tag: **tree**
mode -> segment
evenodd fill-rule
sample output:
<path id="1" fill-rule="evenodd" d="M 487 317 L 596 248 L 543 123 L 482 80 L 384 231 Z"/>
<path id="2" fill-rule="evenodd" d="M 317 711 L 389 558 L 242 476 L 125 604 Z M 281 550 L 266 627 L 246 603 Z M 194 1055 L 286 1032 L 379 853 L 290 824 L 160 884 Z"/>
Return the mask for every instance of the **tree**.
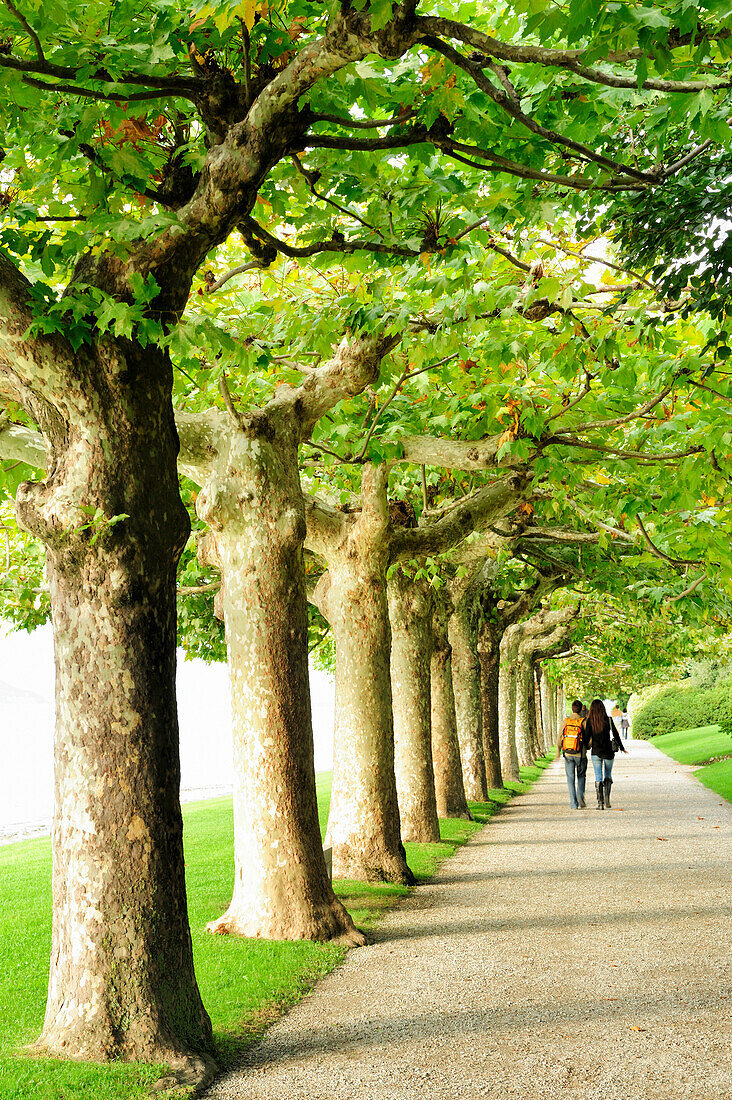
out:
<path id="1" fill-rule="evenodd" d="M 714 19 L 702 30 L 698 60 L 686 48 L 698 20 L 686 12 L 680 35 L 667 14 L 624 28 L 618 16 L 606 12 L 596 33 L 576 18 L 569 33 L 584 35 L 577 49 L 535 46 L 536 31 L 555 42 L 568 32 L 565 20 L 547 15 L 515 25 L 512 11 L 499 20 L 519 41 L 503 42 L 485 32 L 490 20 L 480 11 L 470 27 L 443 17 L 417 15 L 415 3 L 329 9 L 301 0 L 278 8 L 230 5 L 198 14 L 163 0 L 145 6 L 87 6 L 68 0 L 42 29 L 9 2 L 2 13 L 3 207 L 9 222 L 0 251 L 0 376 L 3 394 L 40 427 L 49 452 L 48 478 L 17 490 L 18 520 L 46 546 L 58 664 L 57 807 L 53 969 L 43 1043 L 51 1052 L 176 1060 L 210 1049 L 210 1033 L 193 978 L 182 874 L 174 696 L 175 566 L 188 534 L 188 518 L 178 495 L 171 356 L 194 277 L 213 249 L 239 228 L 256 263 L 266 263 L 279 245 L 252 214 L 259 194 L 273 205 L 284 180 L 296 173 L 317 191 L 316 164 L 297 169 L 301 151 L 378 153 L 387 149 L 431 147 L 447 157 L 522 180 L 528 208 L 534 183 L 591 191 L 599 185 L 624 189 L 657 184 L 689 159 L 675 150 L 659 169 L 660 143 L 649 138 L 652 172 L 613 157 L 607 105 L 599 109 L 588 146 L 560 132 L 589 115 L 574 87 L 612 86 L 603 102 L 635 101 L 640 88 L 697 93 L 700 79 L 714 99 L 721 65 L 702 66 L 718 35 Z M 343 138 L 342 131 L 359 130 L 350 109 L 384 97 L 388 111 L 384 138 Z M 313 250 L 380 251 L 382 240 L 347 236 L 336 226 Z M 112 945 L 128 940 L 138 954 L 133 979 L 119 982 Z M 498 154 L 494 131 L 506 119 L 533 137 L 531 166 L 511 131 Z M 64 883 L 85 883 L 89 862 L 115 871 L 80 895 Z M 355 65 L 373 57 L 382 79 L 379 93 Z M 678 50 L 684 79 L 669 83 L 660 74 Z M 98 774 L 122 776 L 111 798 L 99 790 Z M 520 103 L 534 90 L 539 118 L 527 115 Z M 503 68 L 505 61 L 520 67 L 520 90 Z M 552 72 L 563 97 L 546 88 L 544 68 Z M 556 172 L 560 155 L 583 167 Z M 95 945 L 85 959 L 74 953 L 74 943 Z M 382 235 L 388 237 L 389 204 L 383 204 Z M 607 48 L 620 29 L 621 53 Z"/>
<path id="2" fill-rule="evenodd" d="M 183 448 L 181 463 L 202 487 L 196 505 L 199 516 L 208 523 L 208 533 L 199 545 L 199 558 L 221 570 L 222 583 L 220 597 L 227 635 L 234 721 L 235 859 L 234 897 L 226 913 L 209 926 L 211 931 L 270 938 L 344 939 L 356 944 L 364 942 L 341 903 L 335 897 L 326 870 L 320 838 L 316 798 L 307 655 L 307 611 L 303 549 L 306 530 L 305 509 L 298 472 L 298 448 L 320 416 L 346 396 L 363 388 L 378 372 L 380 360 L 395 342 L 389 336 L 344 339 L 330 360 L 312 372 L 301 386 L 280 386 L 265 407 L 238 411 L 222 381 L 228 411 L 178 416 Z"/>
<path id="3" fill-rule="evenodd" d="M 425 843 L 439 841 L 440 835 L 432 757 L 431 678 L 433 596 L 426 579 L 417 580 L 401 569 L 393 569 L 387 583 L 391 637 L 391 681 L 394 717 L 395 759 L 395 774 L 403 840 Z"/>

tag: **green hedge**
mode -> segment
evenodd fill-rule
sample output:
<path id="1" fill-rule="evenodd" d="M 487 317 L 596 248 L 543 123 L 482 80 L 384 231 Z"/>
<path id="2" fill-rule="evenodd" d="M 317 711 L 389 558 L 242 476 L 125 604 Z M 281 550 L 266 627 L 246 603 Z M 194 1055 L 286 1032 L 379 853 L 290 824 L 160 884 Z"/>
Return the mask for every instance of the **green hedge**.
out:
<path id="1" fill-rule="evenodd" d="M 656 694 L 639 708 L 632 721 L 632 733 L 635 738 L 647 739 L 681 729 L 689 729 L 717 723 L 724 732 L 732 733 L 732 677 L 720 681 L 712 688 L 701 688 L 697 686 L 669 685 Z"/>

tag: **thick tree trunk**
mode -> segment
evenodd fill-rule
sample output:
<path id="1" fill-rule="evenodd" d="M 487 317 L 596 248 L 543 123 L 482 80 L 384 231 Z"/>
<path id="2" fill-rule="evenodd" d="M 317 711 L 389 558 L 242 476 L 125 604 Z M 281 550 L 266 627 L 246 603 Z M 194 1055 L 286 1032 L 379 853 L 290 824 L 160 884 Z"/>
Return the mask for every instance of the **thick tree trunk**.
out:
<path id="1" fill-rule="evenodd" d="M 397 571 L 387 585 L 392 638 L 391 651 L 391 678 L 394 714 L 395 769 L 401 824 L 401 836 L 404 841 L 437 842 L 440 838 L 433 770 L 431 738 L 430 664 L 432 640 L 432 601 L 428 589 Z"/>
<path id="2" fill-rule="evenodd" d="M 537 688 L 535 674 L 535 666 L 532 661 L 530 671 L 529 712 L 528 711 L 530 746 L 532 757 L 535 760 L 543 755 L 543 750 L 539 725 L 539 710 L 537 706 Z"/>
<path id="3" fill-rule="evenodd" d="M 520 652 L 515 662 L 515 696 L 516 700 L 515 719 L 515 741 L 518 760 L 520 768 L 533 763 L 533 757 L 531 739 L 530 714 L 531 698 L 533 694 L 533 685 L 532 668 L 530 659 Z"/>
<path id="4" fill-rule="evenodd" d="M 297 463 L 298 438 L 288 410 L 275 409 L 243 431 L 231 418 L 221 419 L 217 435 L 217 455 L 210 475 L 198 498 L 197 510 L 210 529 L 198 552 L 204 561 L 218 566 L 222 575 L 220 600 L 226 626 L 231 687 L 234 743 L 234 814 L 235 870 L 233 897 L 225 914 L 207 926 L 213 932 L 271 939 L 337 940 L 360 945 L 366 941 L 334 894 L 324 859 L 317 809 L 307 647 L 307 606 L 303 560 L 305 517 Z"/>
<path id="5" fill-rule="evenodd" d="M 211 1064 L 212 1034 L 195 980 L 187 913 L 179 791 L 178 733 L 175 696 L 175 571 L 190 526 L 177 489 L 177 442 L 170 399 L 171 373 L 168 360 L 128 344 L 100 350 L 92 366 L 101 382 L 96 403 L 75 411 L 57 440 L 51 438 L 47 482 L 22 486 L 17 497 L 19 521 L 46 543 L 55 645 L 56 681 L 55 798 L 53 837 L 53 928 L 48 1002 L 40 1048 L 52 1054 L 92 1060 L 116 1058 L 166 1062 L 193 1080 Z M 111 526 L 106 519 L 127 516 Z"/>
<path id="6" fill-rule="evenodd" d="M 432 749 L 438 816 L 472 819 L 466 800 L 457 732 L 451 663 L 451 653 L 447 633 L 447 618 L 444 609 L 438 608 L 434 617 L 434 644 L 431 663 L 431 703 Z"/>
<path id="7" fill-rule="evenodd" d="M 500 663 L 499 652 L 500 634 L 497 628 L 492 624 L 485 622 L 480 627 L 478 642 L 478 655 L 480 660 L 481 678 L 482 727 L 486 781 L 487 787 L 500 789 L 503 785 L 499 735 L 499 669 Z"/>
<path id="8" fill-rule="evenodd" d="M 556 744 L 558 739 L 557 714 L 557 700 L 556 685 L 548 681 L 547 685 L 548 707 L 551 743 Z"/>
<path id="9" fill-rule="evenodd" d="M 365 466 L 362 480 L 363 506 L 361 514 L 347 516 L 326 548 L 329 570 L 316 591 L 315 599 L 331 626 L 336 647 L 336 702 L 333 783 L 327 836 L 333 848 L 333 872 L 335 876 L 370 881 L 385 881 L 410 884 L 415 880 L 408 867 L 400 833 L 400 820 L 394 766 L 394 742 L 390 663 L 390 629 L 386 589 L 388 511 L 385 492 L 386 472 L 382 467 Z"/>
<path id="10" fill-rule="evenodd" d="M 535 687 L 535 703 L 537 738 L 537 742 L 540 755 L 544 755 L 548 750 L 548 737 L 545 699 L 544 688 L 546 679 L 541 666 L 538 662 L 534 667 Z"/>
<path id="11" fill-rule="evenodd" d="M 450 617 L 448 632 L 452 653 L 452 670 L 458 739 L 462 764 L 464 786 L 467 799 L 480 802 L 485 800 L 487 796 L 482 724 L 480 664 L 477 652 L 477 641 L 466 606 L 463 602 Z"/>
<path id="12" fill-rule="evenodd" d="M 500 644 L 499 699 L 499 739 L 502 775 L 504 780 L 520 781 L 519 765 L 515 738 L 516 694 L 515 661 L 517 644 L 517 627 L 511 626 L 505 631 Z"/>

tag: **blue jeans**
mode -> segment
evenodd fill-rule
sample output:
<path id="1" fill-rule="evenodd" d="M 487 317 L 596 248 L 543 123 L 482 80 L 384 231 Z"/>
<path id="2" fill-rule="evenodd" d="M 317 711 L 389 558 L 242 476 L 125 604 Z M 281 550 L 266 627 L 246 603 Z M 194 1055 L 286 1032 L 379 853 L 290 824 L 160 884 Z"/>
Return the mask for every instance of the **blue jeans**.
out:
<path id="1" fill-rule="evenodd" d="M 580 758 L 564 755 L 565 770 L 569 792 L 571 808 L 575 809 L 579 807 L 579 802 L 584 800 L 586 780 L 587 762 L 587 757 Z"/>
<path id="2" fill-rule="evenodd" d="M 611 776 L 614 758 L 603 758 L 592 754 L 592 761 L 596 783 L 602 783 L 604 778 L 609 779 Z M 603 765 L 604 767 L 604 776 L 603 773 Z"/>

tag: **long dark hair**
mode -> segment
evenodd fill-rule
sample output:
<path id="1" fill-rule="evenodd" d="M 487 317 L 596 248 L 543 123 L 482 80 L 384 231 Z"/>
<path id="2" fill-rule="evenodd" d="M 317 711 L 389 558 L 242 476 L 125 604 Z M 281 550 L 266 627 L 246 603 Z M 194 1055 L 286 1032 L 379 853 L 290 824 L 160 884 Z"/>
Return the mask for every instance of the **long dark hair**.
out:
<path id="1" fill-rule="evenodd" d="M 602 700 L 596 698 L 591 702 L 588 715 L 588 719 L 592 732 L 596 734 L 600 733 L 603 729 L 607 720 L 607 715 Z"/>

